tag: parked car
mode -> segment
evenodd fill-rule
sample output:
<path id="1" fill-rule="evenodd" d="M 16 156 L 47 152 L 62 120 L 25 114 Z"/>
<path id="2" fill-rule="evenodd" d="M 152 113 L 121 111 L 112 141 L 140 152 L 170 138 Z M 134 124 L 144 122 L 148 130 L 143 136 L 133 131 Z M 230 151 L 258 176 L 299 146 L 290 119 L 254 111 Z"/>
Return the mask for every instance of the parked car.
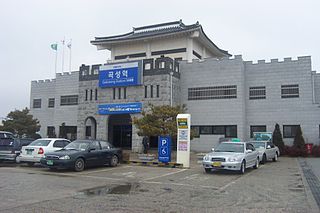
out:
<path id="1" fill-rule="evenodd" d="M 63 149 L 58 151 L 52 152 L 45 154 L 41 160 L 41 164 L 46 166 L 52 169 L 62 168 L 66 168 L 73 169 L 78 172 L 82 171 L 86 168 L 92 166 L 104 165 L 117 166 L 122 159 L 122 149 L 116 148 L 110 143 L 106 141 L 92 140 L 75 140 L 69 144 Z"/>
<path id="2" fill-rule="evenodd" d="M 31 138 L 15 138 L 13 134 L 10 132 L 0 131 L 0 161 L 4 160 L 13 161 L 15 162 L 18 155 L 20 154 L 22 146 L 25 146 L 31 143 L 31 142 L 35 140 Z"/>
<path id="3" fill-rule="evenodd" d="M 252 144 L 244 142 L 222 142 L 210 153 L 206 154 L 203 158 L 203 166 L 207 174 L 213 170 L 229 170 L 238 171 L 242 174 L 244 174 L 246 168 L 252 167 L 256 169 L 259 167 L 259 159 L 258 152 Z"/>
<path id="4" fill-rule="evenodd" d="M 277 161 L 279 156 L 280 156 L 280 152 L 278 147 L 274 145 L 271 141 L 250 141 L 251 144 L 258 150 L 259 154 L 259 158 L 262 164 L 266 163 L 268 160 L 272 160 L 275 162 Z"/>
<path id="5" fill-rule="evenodd" d="M 27 146 L 22 147 L 20 155 L 18 156 L 16 161 L 19 163 L 26 163 L 31 166 L 35 163 L 39 163 L 41 158 L 43 157 L 45 153 L 50 152 L 56 151 L 61 149 L 70 143 L 70 141 L 66 139 L 60 138 L 41 138 L 43 139 L 38 139 L 34 141 Z"/>

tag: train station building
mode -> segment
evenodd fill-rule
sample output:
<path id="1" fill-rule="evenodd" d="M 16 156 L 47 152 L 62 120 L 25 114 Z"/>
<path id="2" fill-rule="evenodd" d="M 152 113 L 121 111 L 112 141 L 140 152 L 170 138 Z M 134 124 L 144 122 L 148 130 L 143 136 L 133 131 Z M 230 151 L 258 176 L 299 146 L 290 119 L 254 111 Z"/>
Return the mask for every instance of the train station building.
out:
<path id="1" fill-rule="evenodd" d="M 159 105 L 170 105 L 185 104 L 191 116 L 191 124 L 198 134 L 191 142 L 191 151 L 206 151 L 218 142 L 220 137 L 237 137 L 248 141 L 252 136 L 252 132 L 273 131 L 275 124 L 279 124 L 286 144 L 291 145 L 297 128 L 301 126 L 306 143 L 319 144 L 320 122 L 320 74 L 312 70 L 310 55 L 295 59 L 285 58 L 283 60 L 273 59 L 269 61 L 260 60 L 256 63 L 243 60 L 241 55 L 232 56 L 229 52 L 219 48 L 206 34 L 199 23 L 187 25 L 180 21 L 133 28 L 131 32 L 120 35 L 94 38 L 91 42 L 100 51 L 110 51 L 111 59 L 98 64 L 88 65 L 82 64 L 77 71 L 56 74 L 56 79 L 32 81 L 31 85 L 30 108 L 31 114 L 40 121 L 41 126 L 40 133 L 42 137 L 64 136 L 73 139 L 91 138 L 108 140 L 117 147 L 128 148 L 137 153 L 142 149 L 141 138 L 132 122 L 133 117 L 139 117 L 148 104 Z M 151 144 L 156 147 L 156 141 L 154 137 Z"/>

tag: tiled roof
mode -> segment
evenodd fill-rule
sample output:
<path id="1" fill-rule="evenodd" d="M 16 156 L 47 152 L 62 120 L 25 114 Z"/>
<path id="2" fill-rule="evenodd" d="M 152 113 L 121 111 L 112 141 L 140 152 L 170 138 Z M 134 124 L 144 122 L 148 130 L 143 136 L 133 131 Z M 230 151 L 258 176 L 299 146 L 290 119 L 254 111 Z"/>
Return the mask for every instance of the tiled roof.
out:
<path id="1" fill-rule="evenodd" d="M 136 39 L 154 36 L 159 35 L 168 34 L 187 31 L 196 29 L 200 27 L 201 27 L 198 22 L 196 24 L 190 25 L 184 25 L 181 21 L 177 21 L 175 22 L 171 22 L 154 25 L 147 26 L 135 28 L 134 27 L 132 32 L 120 35 L 105 37 L 95 37 L 95 40 L 90 42 L 93 44 L 103 42 L 118 41 L 132 39 Z"/>
<path id="2" fill-rule="evenodd" d="M 133 28 L 133 31 L 125 34 L 105 37 L 95 37 L 95 40 L 91 41 L 91 44 L 96 45 L 103 45 L 119 42 L 138 40 L 157 36 L 174 34 L 186 32 L 192 32 L 198 29 L 200 32 L 210 44 L 220 52 L 220 54 L 227 56 L 230 55 L 227 51 L 218 48 L 206 35 L 203 30 L 201 25 L 197 22 L 191 25 L 187 25 L 183 24 L 182 20 L 178 21 L 163 23 L 159 24 Z"/>

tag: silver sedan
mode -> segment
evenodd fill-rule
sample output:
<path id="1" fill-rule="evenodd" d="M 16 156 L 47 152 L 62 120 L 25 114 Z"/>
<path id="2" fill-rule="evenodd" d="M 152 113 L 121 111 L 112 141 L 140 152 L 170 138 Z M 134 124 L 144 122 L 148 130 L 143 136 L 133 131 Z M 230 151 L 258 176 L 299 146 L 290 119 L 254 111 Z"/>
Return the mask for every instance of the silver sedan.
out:
<path id="1" fill-rule="evenodd" d="M 241 142 L 224 142 L 219 144 L 217 148 L 210 153 L 206 154 L 203 158 L 203 167 L 207 173 L 213 170 L 222 170 L 220 169 L 238 171 L 242 174 L 244 174 L 246 169 L 252 167 L 256 169 L 259 167 L 259 159 L 258 152 L 251 143 Z"/>

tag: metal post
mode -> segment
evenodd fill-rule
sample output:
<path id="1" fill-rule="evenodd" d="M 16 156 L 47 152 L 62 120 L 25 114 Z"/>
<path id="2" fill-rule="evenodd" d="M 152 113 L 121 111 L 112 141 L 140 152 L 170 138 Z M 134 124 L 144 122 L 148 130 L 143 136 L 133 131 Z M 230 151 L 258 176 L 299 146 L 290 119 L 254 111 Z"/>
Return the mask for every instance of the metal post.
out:
<path id="1" fill-rule="evenodd" d="M 173 104 L 173 81 L 172 80 L 173 72 L 170 72 L 170 91 L 171 89 L 170 94 L 170 105 L 172 108 Z"/>

